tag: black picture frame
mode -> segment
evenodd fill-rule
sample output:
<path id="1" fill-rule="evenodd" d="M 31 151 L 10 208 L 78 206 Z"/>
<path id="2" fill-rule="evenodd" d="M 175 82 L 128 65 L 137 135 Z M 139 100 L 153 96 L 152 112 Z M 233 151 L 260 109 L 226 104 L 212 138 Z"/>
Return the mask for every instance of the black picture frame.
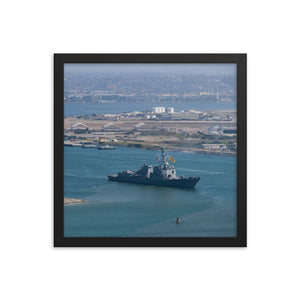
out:
<path id="1" fill-rule="evenodd" d="M 54 247 L 246 247 L 247 243 L 247 210 L 246 206 L 247 200 L 247 107 L 247 54 L 54 54 Z M 237 237 L 138 237 L 64 237 L 64 63 L 167 63 L 235 63 L 237 66 Z"/>

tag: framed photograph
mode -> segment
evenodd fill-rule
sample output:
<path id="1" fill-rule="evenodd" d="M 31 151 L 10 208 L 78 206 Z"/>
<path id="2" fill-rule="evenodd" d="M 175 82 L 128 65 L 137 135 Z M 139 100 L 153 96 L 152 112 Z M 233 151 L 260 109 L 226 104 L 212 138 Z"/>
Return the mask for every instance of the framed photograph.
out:
<path id="1" fill-rule="evenodd" d="M 129 247 L 226 247 L 246 247 L 246 54 L 54 54 L 54 247 L 124 246 Z"/>

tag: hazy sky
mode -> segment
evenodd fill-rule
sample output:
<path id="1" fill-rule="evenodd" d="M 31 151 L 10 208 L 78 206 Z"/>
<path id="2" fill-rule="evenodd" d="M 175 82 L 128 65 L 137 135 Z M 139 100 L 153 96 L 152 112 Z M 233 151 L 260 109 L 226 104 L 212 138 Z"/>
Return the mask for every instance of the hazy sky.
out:
<path id="1" fill-rule="evenodd" d="M 81 63 L 73 64 L 65 63 L 64 66 L 64 71 L 74 73 L 93 73 L 108 72 L 115 73 L 123 72 L 121 73 L 136 72 L 173 72 L 180 73 L 184 72 L 191 73 L 198 73 L 205 72 L 218 73 L 220 72 L 230 74 L 236 74 L 236 64 L 222 63 L 224 64 L 205 64 L 201 63 L 185 64 L 180 63 L 176 64 L 156 64 L 152 63 L 144 64 L 131 64 L 126 63 L 120 64 L 113 64 L 101 63 L 89 64 Z"/>

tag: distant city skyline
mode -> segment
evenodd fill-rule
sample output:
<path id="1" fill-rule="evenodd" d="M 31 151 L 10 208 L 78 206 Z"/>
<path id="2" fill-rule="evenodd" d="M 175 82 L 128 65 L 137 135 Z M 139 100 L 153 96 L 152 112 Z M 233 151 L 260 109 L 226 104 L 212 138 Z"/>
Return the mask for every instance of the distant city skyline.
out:
<path id="1" fill-rule="evenodd" d="M 147 72 L 151 73 L 155 72 L 160 73 L 160 72 L 189 73 L 193 73 L 197 74 L 204 73 L 223 73 L 235 75 L 236 73 L 236 64 L 226 63 L 220 64 L 216 63 L 212 64 L 200 63 L 183 64 L 181 63 L 167 64 L 141 63 L 134 64 L 132 63 L 113 64 L 105 63 L 84 64 L 78 63 L 72 64 L 67 62 L 64 66 L 64 72 L 67 73 L 133 73 L 140 72 L 144 73 Z"/>

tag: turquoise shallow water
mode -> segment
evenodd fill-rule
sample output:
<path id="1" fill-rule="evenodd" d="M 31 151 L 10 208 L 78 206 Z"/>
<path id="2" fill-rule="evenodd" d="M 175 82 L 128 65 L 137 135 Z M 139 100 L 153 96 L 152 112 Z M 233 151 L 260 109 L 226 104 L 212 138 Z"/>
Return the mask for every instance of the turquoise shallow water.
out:
<path id="1" fill-rule="evenodd" d="M 112 151 L 101 151 L 93 149 L 65 147 L 64 197 L 86 199 L 86 203 L 65 206 L 64 212 L 65 220 L 64 229 L 66 237 L 102 237 L 106 236 L 121 237 L 167 237 L 232 237 L 236 236 L 236 158 L 223 156 L 190 153 L 172 152 L 172 156 L 176 161 L 177 175 L 194 176 L 201 176 L 200 182 L 195 189 L 190 190 L 112 182 L 107 180 L 107 174 L 115 174 L 120 170 L 136 170 L 144 163 L 157 164 L 155 157 L 160 153 L 156 151 L 130 148 L 118 148 Z M 174 222 L 179 215 L 183 219 L 179 225 Z"/>

